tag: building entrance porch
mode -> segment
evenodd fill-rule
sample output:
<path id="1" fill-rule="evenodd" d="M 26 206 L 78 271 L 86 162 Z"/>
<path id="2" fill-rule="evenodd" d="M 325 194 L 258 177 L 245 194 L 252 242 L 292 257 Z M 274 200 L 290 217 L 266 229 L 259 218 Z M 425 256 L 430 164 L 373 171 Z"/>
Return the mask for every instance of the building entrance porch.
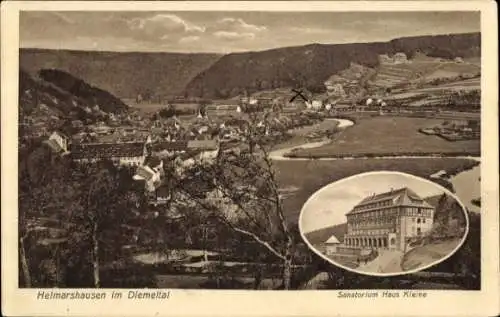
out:
<path id="1" fill-rule="evenodd" d="M 346 246 L 358 247 L 363 248 L 388 248 L 392 245 L 395 245 L 395 240 L 393 237 L 391 240 L 389 236 L 352 236 L 350 237 L 346 237 L 344 242 Z"/>

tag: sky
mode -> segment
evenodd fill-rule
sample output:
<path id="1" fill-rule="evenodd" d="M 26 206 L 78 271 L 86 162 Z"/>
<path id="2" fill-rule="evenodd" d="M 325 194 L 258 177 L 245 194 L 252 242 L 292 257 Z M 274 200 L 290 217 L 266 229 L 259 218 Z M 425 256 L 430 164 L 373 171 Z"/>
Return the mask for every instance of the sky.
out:
<path id="1" fill-rule="evenodd" d="M 20 15 L 20 46 L 24 48 L 38 48 L 113 51 L 188 52 L 206 52 L 225 53 L 247 51 L 257 51 L 281 47 L 320 43 L 325 44 L 386 41 L 396 38 L 409 36 L 480 32 L 480 14 L 473 12 L 234 12 L 226 11 L 212 12 L 176 11 L 134 12 L 49 11 L 23 11 Z"/>
<path id="2" fill-rule="evenodd" d="M 346 179 L 332 183 L 322 188 L 313 194 L 304 205 L 301 214 L 300 224 L 301 230 L 305 233 L 319 229 L 347 222 L 345 214 L 363 199 L 369 195 L 383 193 L 395 189 L 406 187 L 411 189 L 422 198 L 441 194 L 445 192 L 441 187 L 429 181 L 399 173 L 387 172 L 371 173 L 361 174 L 355 177 Z"/>

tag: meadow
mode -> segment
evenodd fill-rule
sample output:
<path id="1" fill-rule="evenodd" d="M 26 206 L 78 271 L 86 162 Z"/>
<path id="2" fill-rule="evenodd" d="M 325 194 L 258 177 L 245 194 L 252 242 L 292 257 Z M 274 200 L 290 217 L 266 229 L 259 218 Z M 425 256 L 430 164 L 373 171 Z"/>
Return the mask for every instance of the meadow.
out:
<path id="1" fill-rule="evenodd" d="M 434 154 L 470 154 L 475 155 L 480 152 L 480 140 L 473 140 L 450 142 L 436 136 L 422 134 L 418 130 L 422 128 L 426 128 L 441 124 L 443 120 L 435 119 L 379 116 L 381 117 L 363 118 L 359 118 L 355 125 L 337 134 L 331 143 L 317 148 L 299 150 L 294 153 L 294 157 L 311 157 L 316 158 L 334 156 L 347 156 L 380 155 L 408 155 L 413 154 L 417 155 Z"/>

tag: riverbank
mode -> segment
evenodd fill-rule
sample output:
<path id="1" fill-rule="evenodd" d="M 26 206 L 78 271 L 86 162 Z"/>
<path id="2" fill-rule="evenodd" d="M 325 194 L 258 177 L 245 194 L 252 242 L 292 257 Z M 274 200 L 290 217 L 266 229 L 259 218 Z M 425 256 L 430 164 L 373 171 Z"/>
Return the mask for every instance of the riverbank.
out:
<path id="1" fill-rule="evenodd" d="M 327 160 L 350 159 L 385 159 L 398 158 L 402 159 L 413 158 L 463 158 L 477 160 L 480 155 L 480 151 L 476 152 L 450 152 L 446 153 L 422 152 L 417 153 L 413 152 L 406 152 L 395 153 L 391 152 L 373 153 L 368 152 L 364 153 L 348 154 L 349 153 L 341 154 L 333 154 L 321 153 L 317 154 L 300 152 L 301 153 L 293 153 L 294 150 L 299 149 L 316 148 L 331 142 L 329 141 L 310 147 L 302 146 L 293 148 L 291 153 L 286 153 L 282 155 L 284 158 L 301 159 Z"/>

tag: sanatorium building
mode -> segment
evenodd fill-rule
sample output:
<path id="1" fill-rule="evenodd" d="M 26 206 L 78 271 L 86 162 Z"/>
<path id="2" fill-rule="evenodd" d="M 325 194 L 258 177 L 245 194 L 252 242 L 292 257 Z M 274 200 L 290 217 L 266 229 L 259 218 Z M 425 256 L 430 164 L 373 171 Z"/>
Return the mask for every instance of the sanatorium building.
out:
<path id="1" fill-rule="evenodd" d="M 344 245 L 347 247 L 366 248 L 383 248 L 404 250 L 406 242 L 410 239 L 420 236 L 432 229 L 434 213 L 435 209 L 428 203 L 409 188 L 405 187 L 400 189 L 394 190 L 379 194 L 374 194 L 365 198 L 346 214 L 347 218 L 347 232 L 344 238 Z"/>

